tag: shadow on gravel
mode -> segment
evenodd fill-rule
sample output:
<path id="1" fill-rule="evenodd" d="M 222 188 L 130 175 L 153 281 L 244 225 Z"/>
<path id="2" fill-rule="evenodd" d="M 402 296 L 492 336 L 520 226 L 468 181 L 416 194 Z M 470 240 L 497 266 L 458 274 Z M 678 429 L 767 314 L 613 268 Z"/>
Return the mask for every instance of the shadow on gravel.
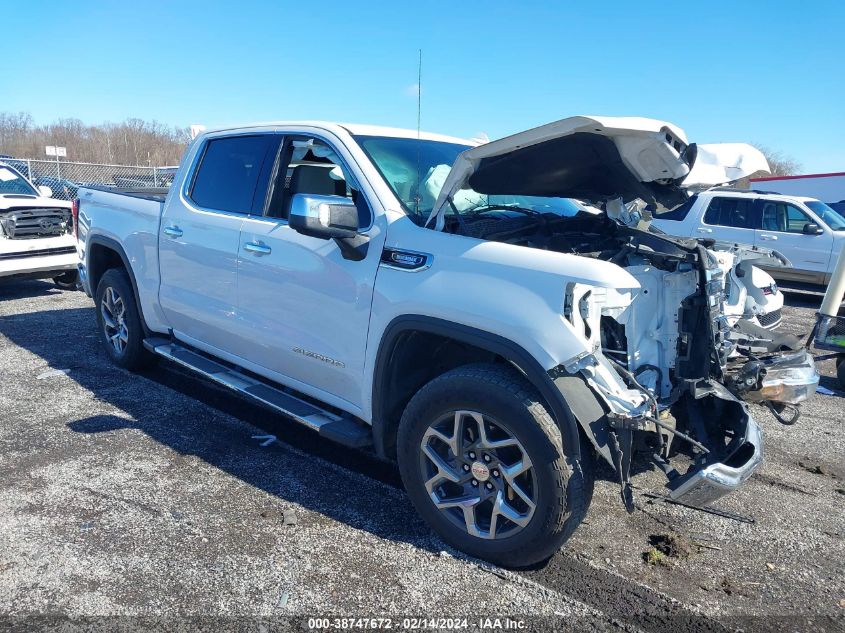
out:
<path id="1" fill-rule="evenodd" d="M 108 433 L 127 428 L 137 429 L 182 455 L 196 457 L 245 482 L 278 498 L 281 506 L 291 502 L 387 540 L 407 542 L 434 553 L 445 548 L 420 519 L 402 491 L 389 501 L 390 512 L 373 511 L 373 507 L 389 493 L 377 485 L 361 486 L 361 480 L 341 470 L 329 467 L 314 456 L 399 489 L 401 482 L 396 468 L 370 455 L 329 442 L 292 421 L 249 402 L 192 374 L 186 374 L 162 361 L 137 377 L 111 364 L 96 335 L 93 307 L 0 316 L 0 332 L 15 344 L 43 358 L 53 368 L 70 369 L 68 376 L 97 399 L 130 415 L 131 420 L 111 415 L 94 415 L 66 423 L 73 432 L 91 434 Z M 216 415 L 200 416 L 170 391 L 171 389 L 259 428 L 251 429 Z M 285 443 L 264 448 L 251 436 L 272 433 Z M 142 376 L 168 389 L 153 389 Z"/>
<path id="2" fill-rule="evenodd" d="M 819 287 L 818 292 L 793 290 L 785 288 L 781 288 L 784 295 L 784 305 L 788 307 L 799 308 L 806 308 L 816 310 L 819 308 L 823 299 L 826 287 Z M 839 307 L 839 314 L 845 316 L 845 303 Z"/>
<path id="3" fill-rule="evenodd" d="M 48 281 L 38 280 L 9 282 L 5 282 L 0 279 L 0 301 L 56 295 L 60 295 L 64 292 L 74 292 L 72 291 L 65 291 L 59 288 L 54 284 Z"/>

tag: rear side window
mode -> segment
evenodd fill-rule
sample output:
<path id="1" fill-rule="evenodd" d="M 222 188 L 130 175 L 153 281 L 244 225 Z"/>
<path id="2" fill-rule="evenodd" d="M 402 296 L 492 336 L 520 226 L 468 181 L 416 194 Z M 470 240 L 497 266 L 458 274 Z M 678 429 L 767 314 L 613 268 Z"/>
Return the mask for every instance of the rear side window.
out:
<path id="1" fill-rule="evenodd" d="M 273 141 L 273 135 L 257 135 L 220 138 L 208 141 L 195 176 L 190 195 L 191 199 L 198 205 L 204 208 L 245 214 L 251 212 L 254 198 L 264 162 Z"/>
<path id="2" fill-rule="evenodd" d="M 753 228 L 752 223 L 753 199 L 733 198 L 713 198 L 710 203 L 704 215 L 704 223 L 710 225 L 714 225 L 738 228 Z"/>

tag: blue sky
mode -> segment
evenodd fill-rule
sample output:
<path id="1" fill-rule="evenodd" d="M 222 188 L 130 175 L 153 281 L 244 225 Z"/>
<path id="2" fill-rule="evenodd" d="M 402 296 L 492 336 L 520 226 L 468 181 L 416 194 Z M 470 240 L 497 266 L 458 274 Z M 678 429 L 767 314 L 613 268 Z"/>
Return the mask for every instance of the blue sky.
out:
<path id="1" fill-rule="evenodd" d="M 766 144 L 802 162 L 804 172 L 845 171 L 845 55 L 842 36 L 845 2 L 509 2 L 487 1 L 363 2 L 161 2 L 154 0 L 119 2 L 30 0 L 6 4 L 2 21 L 4 61 L 0 66 L 0 111 L 29 111 L 39 124 L 69 116 L 93 123 L 136 117 L 182 126 L 194 123 L 213 125 L 276 119 L 324 119 L 416 127 L 416 81 L 418 48 L 423 48 L 422 127 L 428 130 L 465 137 L 483 131 L 494 138 L 574 114 L 637 115 L 664 119 L 682 126 L 693 142 L 748 141 Z"/>

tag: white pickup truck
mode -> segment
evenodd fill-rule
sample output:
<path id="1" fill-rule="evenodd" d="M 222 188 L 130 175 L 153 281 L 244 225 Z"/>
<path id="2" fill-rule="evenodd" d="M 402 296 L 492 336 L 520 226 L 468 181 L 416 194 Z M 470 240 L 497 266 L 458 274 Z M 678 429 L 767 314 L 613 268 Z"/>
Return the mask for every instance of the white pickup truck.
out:
<path id="1" fill-rule="evenodd" d="M 373 447 L 378 456 L 397 461 L 407 492 L 421 515 L 451 546 L 509 567 L 528 565 L 549 557 L 581 522 L 591 501 L 595 454 L 615 468 L 626 508 L 632 511 L 631 462 L 638 453 L 665 471 L 670 498 L 696 507 L 708 504 L 739 486 L 762 460 L 761 433 L 743 399 L 794 407 L 814 392 L 819 376 L 801 343 L 739 319 L 732 327 L 723 313 L 725 278 L 735 254 L 716 256 L 696 241 L 674 238 L 646 229 L 637 201 L 666 206 L 682 204 L 696 149 L 671 123 L 635 118 L 573 117 L 477 147 L 461 139 L 387 128 L 325 123 L 279 123 L 206 132 L 189 146 L 167 195 L 82 188 L 76 210 L 83 285 L 93 297 L 104 346 L 116 364 L 133 370 L 155 356 L 182 364 L 349 447 Z M 590 200 L 606 212 L 588 212 L 568 199 Z"/>
<path id="2" fill-rule="evenodd" d="M 49 187 L 36 187 L 12 166 L 0 161 L 0 281 L 24 278 L 51 278 L 59 287 L 70 288 L 76 287 L 78 259 L 74 237 L 71 233 L 71 202 L 52 199 Z"/>

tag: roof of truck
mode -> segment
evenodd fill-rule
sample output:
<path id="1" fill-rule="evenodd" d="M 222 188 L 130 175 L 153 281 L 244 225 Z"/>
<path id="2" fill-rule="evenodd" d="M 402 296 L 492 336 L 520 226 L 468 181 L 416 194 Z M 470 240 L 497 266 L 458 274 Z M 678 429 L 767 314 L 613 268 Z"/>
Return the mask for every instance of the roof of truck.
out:
<path id="1" fill-rule="evenodd" d="M 479 144 L 478 141 L 471 140 L 445 135 L 416 130 L 364 124 L 354 124 L 338 122 L 320 121 L 268 121 L 241 125 L 225 126 L 206 130 L 203 134 L 254 128 L 281 127 L 312 127 L 334 132 L 344 130 L 352 135 L 373 136 L 384 136 L 400 138 L 415 138 L 474 146 Z"/>

